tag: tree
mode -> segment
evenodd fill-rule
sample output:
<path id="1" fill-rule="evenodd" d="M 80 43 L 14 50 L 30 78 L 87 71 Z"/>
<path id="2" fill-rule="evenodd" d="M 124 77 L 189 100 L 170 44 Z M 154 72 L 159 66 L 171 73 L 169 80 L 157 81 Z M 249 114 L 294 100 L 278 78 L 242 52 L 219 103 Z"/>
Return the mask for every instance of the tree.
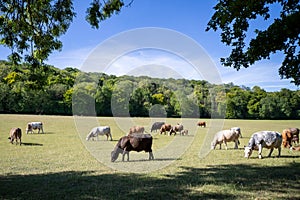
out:
<path id="1" fill-rule="evenodd" d="M 299 50 L 300 38 L 300 7 L 299 0 L 264 0 L 260 1 L 244 0 L 220 0 L 218 4 L 214 7 L 215 12 L 208 23 L 206 31 L 211 29 L 215 31 L 221 28 L 221 41 L 232 48 L 231 54 L 226 58 L 221 58 L 221 63 L 225 66 L 233 67 L 238 70 L 242 67 L 246 68 L 258 61 L 264 59 L 270 59 L 270 55 L 277 52 L 283 52 L 285 57 L 279 70 L 280 77 L 288 79 L 292 78 L 292 82 L 299 87 L 300 83 L 300 54 Z M 260 16 L 265 20 L 271 19 L 271 12 L 270 7 L 275 4 L 281 7 L 280 15 L 264 30 L 255 29 L 255 37 L 250 40 L 247 37 L 247 33 L 249 37 L 249 22 L 256 19 Z M 250 41 L 247 45 L 246 41 Z"/>
<path id="2" fill-rule="evenodd" d="M 0 2 L 0 44 L 8 47 L 11 51 L 9 58 L 15 64 L 25 61 L 31 63 L 34 67 L 39 66 L 46 60 L 53 51 L 62 49 L 62 43 L 59 39 L 60 36 L 66 33 L 73 19 L 77 15 L 74 11 L 72 0 L 47 0 L 43 1 L 23 0 L 4 0 Z M 112 0 L 100 2 L 100 0 L 93 0 L 90 6 L 87 10 L 87 15 L 86 20 L 90 23 L 93 28 L 99 28 L 99 22 L 109 18 L 113 14 L 119 11 L 124 4 L 122 0 Z"/>

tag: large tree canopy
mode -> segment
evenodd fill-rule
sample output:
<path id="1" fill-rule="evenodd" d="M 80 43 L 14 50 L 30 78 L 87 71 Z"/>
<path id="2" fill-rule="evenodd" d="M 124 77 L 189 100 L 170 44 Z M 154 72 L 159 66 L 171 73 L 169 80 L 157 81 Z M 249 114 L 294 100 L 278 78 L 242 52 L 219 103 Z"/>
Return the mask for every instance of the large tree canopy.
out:
<path id="1" fill-rule="evenodd" d="M 299 38 L 300 30 L 300 9 L 299 0 L 262 0 L 258 1 L 252 0 L 220 0 L 218 4 L 214 7 L 215 11 L 208 24 L 207 31 L 211 29 L 215 31 L 221 28 L 221 41 L 232 48 L 231 54 L 226 58 L 221 58 L 221 61 L 224 66 L 234 67 L 238 70 L 242 67 L 246 68 L 258 61 L 264 59 L 269 59 L 271 54 L 278 52 L 283 52 L 285 57 L 279 70 L 280 77 L 288 79 L 291 78 L 293 83 L 298 86 L 300 85 L 300 55 L 299 48 L 300 42 Z M 249 36 L 249 22 L 258 18 L 261 17 L 265 20 L 271 19 L 271 17 L 275 18 L 273 22 L 264 30 L 255 29 L 255 36 L 249 40 L 248 40 L 247 35 Z M 279 16 L 275 17 L 271 15 L 271 6 L 276 4 L 281 8 Z M 248 44 L 245 42 L 250 41 Z"/>
<path id="2" fill-rule="evenodd" d="M 296 85 L 300 86 L 300 59 L 299 46 L 300 42 L 299 38 L 300 28 L 300 9 L 299 0 L 263 0 L 259 1 L 251 0 L 220 0 L 218 4 L 214 7 L 215 12 L 208 24 L 207 30 L 213 29 L 215 31 L 221 28 L 221 41 L 232 48 L 231 54 L 226 58 L 221 58 L 222 65 L 234 67 L 238 70 L 242 67 L 248 67 L 258 61 L 264 59 L 269 59 L 271 54 L 282 51 L 285 57 L 279 70 L 280 77 L 288 79 L 292 77 L 292 82 Z M 73 7 L 73 0 L 46 0 L 42 1 L 26 0 L 2 0 L 0 3 L 0 45 L 3 45 L 11 49 L 10 60 L 16 63 L 24 60 L 33 64 L 40 64 L 44 62 L 53 51 L 61 49 L 62 43 L 59 39 L 68 29 L 72 21 L 76 14 Z M 90 6 L 86 10 L 86 19 L 93 28 L 99 28 L 100 22 L 119 12 L 125 5 L 124 0 L 91 0 Z M 281 8 L 280 14 L 266 30 L 255 30 L 255 36 L 246 44 L 249 27 L 249 22 L 256 19 L 260 16 L 266 20 L 271 18 L 270 5 L 278 4 Z M 126 5 L 130 5 L 134 0 L 128 0 Z"/>
<path id="3" fill-rule="evenodd" d="M 9 59 L 15 63 L 26 61 L 32 64 L 38 65 L 44 62 L 54 50 L 60 50 L 62 47 L 62 42 L 58 39 L 61 35 L 65 34 L 74 18 L 76 14 L 74 11 L 72 0 L 46 0 L 42 1 L 30 0 L 2 0 L 0 3 L 0 44 L 5 46 L 11 49 L 11 54 Z M 105 1 L 93 0 L 87 10 L 87 15 L 86 20 L 95 28 L 99 28 L 99 22 L 109 17 L 116 12 L 118 12 L 124 4 L 122 0 L 111 0 Z"/>

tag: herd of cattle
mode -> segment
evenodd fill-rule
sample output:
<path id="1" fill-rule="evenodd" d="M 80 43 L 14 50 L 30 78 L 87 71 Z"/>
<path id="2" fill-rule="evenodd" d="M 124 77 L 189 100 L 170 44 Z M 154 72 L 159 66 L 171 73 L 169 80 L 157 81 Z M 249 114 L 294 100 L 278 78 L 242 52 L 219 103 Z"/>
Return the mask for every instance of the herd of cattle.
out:
<path id="1" fill-rule="evenodd" d="M 9 137 L 10 138 L 8 138 L 13 145 L 14 139 L 16 142 L 17 145 L 18 143 L 18 139 L 19 141 L 20 146 L 22 142 L 21 143 L 22 132 L 20 128 L 13 128 L 10 130 Z M 43 128 L 43 123 L 41 122 L 29 122 L 26 127 L 26 134 L 31 133 L 33 133 L 33 130 L 37 130 L 38 128 L 38 132 L 39 134 L 41 130 L 43 134 L 44 133 Z"/>
<path id="2" fill-rule="evenodd" d="M 252 134 L 247 145 L 244 149 L 245 157 L 248 158 L 251 156 L 253 150 L 258 150 L 258 157 L 262 159 L 262 149 L 265 148 L 270 149 L 269 155 L 270 157 L 275 147 L 278 149 L 278 157 L 280 157 L 281 150 L 281 146 L 295 150 L 300 150 L 300 147 L 293 147 L 293 143 L 299 144 L 299 128 L 289 128 L 283 130 L 282 134 L 275 131 L 260 131 Z M 149 160 L 155 159 L 152 152 L 152 142 L 153 140 L 152 135 L 146 132 L 144 127 L 140 126 L 135 126 L 130 128 L 128 134 L 120 138 L 117 143 L 111 154 L 111 161 L 114 162 L 118 157 L 122 153 L 122 162 L 127 154 L 127 159 L 129 162 L 129 151 L 135 151 L 139 152 L 142 151 L 149 152 Z M 221 145 L 224 144 L 227 150 L 227 144 L 229 142 L 235 142 L 234 149 L 238 149 L 239 142 L 239 138 L 242 138 L 241 127 L 233 127 L 228 130 L 222 130 L 216 133 L 211 143 L 211 149 L 215 149 L 218 144 L 219 144 L 221 150 Z M 150 133 L 159 131 L 160 134 L 176 135 L 178 133 L 183 136 L 188 134 L 188 130 L 184 128 L 182 124 L 178 124 L 173 126 L 164 122 L 154 122 L 151 128 Z M 111 127 L 107 126 L 98 126 L 100 127 L 95 127 L 90 131 L 86 137 L 87 141 L 96 139 L 97 141 L 99 136 L 105 136 L 112 141 Z M 21 145 L 22 132 L 20 128 L 12 128 L 9 137 L 11 143 L 15 141 Z M 27 124 L 26 130 L 26 134 L 34 132 L 32 131 L 38 129 L 38 133 L 43 132 L 43 122 L 31 122 Z M 198 122 L 196 126 L 202 127 L 206 127 L 206 122 Z"/>

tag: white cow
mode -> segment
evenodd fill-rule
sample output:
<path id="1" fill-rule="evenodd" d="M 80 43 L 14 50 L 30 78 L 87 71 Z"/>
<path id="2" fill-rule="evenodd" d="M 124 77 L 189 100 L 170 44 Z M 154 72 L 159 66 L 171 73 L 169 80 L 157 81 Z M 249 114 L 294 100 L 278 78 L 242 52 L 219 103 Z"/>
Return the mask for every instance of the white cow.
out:
<path id="1" fill-rule="evenodd" d="M 41 122 L 31 122 L 27 124 L 26 133 L 27 135 L 29 131 L 30 132 L 33 133 L 33 129 L 34 130 L 38 129 L 38 134 L 39 134 L 41 129 L 42 133 L 44 133 L 43 128 L 43 123 Z"/>
<path id="2" fill-rule="evenodd" d="M 221 144 L 224 143 L 225 145 L 226 151 L 227 149 L 227 142 L 235 142 L 235 144 L 234 149 L 238 149 L 239 139 L 238 141 L 240 134 L 240 129 L 232 128 L 228 130 L 224 130 L 217 132 L 212 142 L 211 143 L 211 149 L 215 149 L 216 145 L 219 144 L 221 150 Z"/>
<path id="3" fill-rule="evenodd" d="M 260 132 L 253 133 L 249 141 L 248 146 L 246 146 L 244 151 L 246 159 L 247 157 L 248 159 L 251 155 L 253 150 L 258 150 L 258 156 L 261 160 L 262 156 L 262 151 L 263 147 L 270 149 L 270 151 L 268 157 L 270 157 L 272 153 L 274 148 L 278 148 L 278 157 L 280 156 L 281 150 L 282 136 L 280 133 L 273 131 L 258 131 Z"/>
<path id="4" fill-rule="evenodd" d="M 107 137 L 107 141 L 109 136 L 112 141 L 112 137 L 111 133 L 110 128 L 109 126 L 100 126 L 98 127 L 94 127 L 89 133 L 86 138 L 87 141 L 92 138 L 93 140 L 96 136 L 97 141 L 98 140 L 98 136 L 101 135 L 101 136 L 106 135 Z"/>

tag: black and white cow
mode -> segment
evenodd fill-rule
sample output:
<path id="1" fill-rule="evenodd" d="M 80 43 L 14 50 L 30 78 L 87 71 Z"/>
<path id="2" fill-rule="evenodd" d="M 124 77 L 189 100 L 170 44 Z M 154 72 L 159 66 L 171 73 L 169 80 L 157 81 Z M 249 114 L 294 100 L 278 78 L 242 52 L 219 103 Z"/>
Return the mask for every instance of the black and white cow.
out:
<path id="1" fill-rule="evenodd" d="M 43 123 L 41 122 L 31 122 L 27 124 L 26 133 L 27 135 L 29 131 L 30 132 L 33 133 L 33 129 L 34 130 L 38 129 L 38 134 L 39 134 L 41 129 L 42 133 L 44 133 L 43 128 Z"/>
<path id="2" fill-rule="evenodd" d="M 278 148 L 278 157 L 280 157 L 281 150 L 282 136 L 280 133 L 273 131 L 260 131 L 253 134 L 252 135 L 248 143 L 248 146 L 245 146 L 245 150 L 244 150 L 246 159 L 247 158 L 249 158 L 254 150 L 258 150 L 258 156 L 261 160 L 262 156 L 262 150 L 263 148 L 267 148 L 271 150 L 270 151 L 268 157 L 270 157 L 274 149 L 274 148 Z"/>

